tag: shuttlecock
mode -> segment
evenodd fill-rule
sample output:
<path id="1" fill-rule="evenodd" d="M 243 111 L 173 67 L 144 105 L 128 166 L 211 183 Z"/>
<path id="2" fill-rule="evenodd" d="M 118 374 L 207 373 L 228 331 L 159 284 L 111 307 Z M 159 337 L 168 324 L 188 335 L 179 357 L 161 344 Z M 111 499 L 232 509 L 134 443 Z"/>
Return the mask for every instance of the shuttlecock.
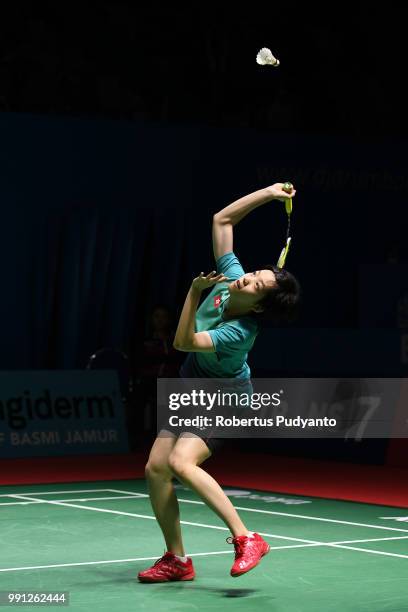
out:
<path id="1" fill-rule="evenodd" d="M 260 49 L 260 50 L 257 55 L 256 58 L 257 63 L 261 65 L 269 65 L 277 67 L 280 63 L 278 59 L 274 57 L 270 49 L 264 47 L 264 48 Z"/>

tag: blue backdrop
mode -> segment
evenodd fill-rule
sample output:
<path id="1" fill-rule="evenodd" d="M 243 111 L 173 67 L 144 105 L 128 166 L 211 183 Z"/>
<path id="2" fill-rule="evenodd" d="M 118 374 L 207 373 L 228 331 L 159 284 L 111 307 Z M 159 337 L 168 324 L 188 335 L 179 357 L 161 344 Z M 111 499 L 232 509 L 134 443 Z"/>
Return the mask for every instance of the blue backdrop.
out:
<path id="1" fill-rule="evenodd" d="M 0 255 L 3 292 L 0 307 L 1 334 L 0 369 L 83 368 L 89 355 L 101 346 L 116 345 L 133 357 L 145 326 L 146 315 L 155 301 L 167 301 L 178 313 L 193 275 L 212 268 L 211 215 L 238 197 L 277 181 L 292 180 L 299 190 L 294 204 L 292 248 L 287 265 L 300 279 L 304 292 L 304 307 L 297 327 L 311 330 L 357 328 L 361 321 L 359 289 L 359 267 L 386 263 L 388 251 L 395 242 L 405 243 L 408 180 L 405 175 L 404 142 L 354 142 L 301 135 L 214 128 L 206 126 L 81 119 L 4 113 L 0 115 L 0 184 L 2 237 Z M 281 203 L 273 202 L 250 214 L 235 230 L 235 250 L 247 270 L 277 260 L 285 237 L 286 219 Z M 379 291 L 377 299 L 389 308 L 388 291 Z M 268 363 L 268 350 L 254 358 Z M 340 348 L 338 362 L 347 359 L 347 352 Z M 336 355 L 336 343 L 330 346 Z"/>

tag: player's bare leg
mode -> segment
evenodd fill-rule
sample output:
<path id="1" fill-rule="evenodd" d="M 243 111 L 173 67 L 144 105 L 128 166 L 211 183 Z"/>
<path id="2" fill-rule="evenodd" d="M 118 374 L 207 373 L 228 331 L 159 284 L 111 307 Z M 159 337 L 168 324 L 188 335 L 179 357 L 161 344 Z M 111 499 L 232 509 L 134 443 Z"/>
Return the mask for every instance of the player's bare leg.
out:
<path id="1" fill-rule="evenodd" d="M 184 556 L 184 549 L 181 535 L 179 505 L 172 482 L 173 474 L 169 467 L 168 462 L 169 457 L 178 439 L 170 433 L 164 437 L 157 437 L 151 449 L 148 462 L 145 469 L 151 504 L 155 515 L 163 534 L 166 543 L 167 551 L 174 553 L 175 555 Z"/>
<path id="2" fill-rule="evenodd" d="M 220 486 L 213 477 L 199 466 L 204 461 L 212 454 L 203 440 L 197 436 L 190 434 L 182 434 L 178 439 L 169 457 L 169 466 L 179 480 L 184 484 L 195 491 L 208 506 L 221 518 L 228 527 L 234 536 L 246 535 L 248 530 L 243 523 L 233 505 Z"/>

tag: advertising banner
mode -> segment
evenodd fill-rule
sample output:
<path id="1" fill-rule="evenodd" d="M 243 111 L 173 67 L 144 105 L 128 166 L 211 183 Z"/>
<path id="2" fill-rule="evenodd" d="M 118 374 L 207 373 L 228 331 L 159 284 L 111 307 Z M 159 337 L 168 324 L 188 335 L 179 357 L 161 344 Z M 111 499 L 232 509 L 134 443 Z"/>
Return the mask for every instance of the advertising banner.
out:
<path id="1" fill-rule="evenodd" d="M 47 371 L 0 371 L 0 457 L 15 457 L 65 455 L 126 453 L 128 449 L 128 442 L 123 405 L 116 370 L 95 370 Z"/>

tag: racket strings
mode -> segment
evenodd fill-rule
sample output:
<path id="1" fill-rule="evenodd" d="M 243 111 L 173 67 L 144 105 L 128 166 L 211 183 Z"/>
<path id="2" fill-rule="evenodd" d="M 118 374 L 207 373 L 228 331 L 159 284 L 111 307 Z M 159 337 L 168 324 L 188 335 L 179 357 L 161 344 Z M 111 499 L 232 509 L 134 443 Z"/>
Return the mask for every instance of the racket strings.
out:
<path id="1" fill-rule="evenodd" d="M 290 236 L 291 222 L 291 215 L 289 214 L 287 214 L 287 224 L 286 239 L 286 243 Z"/>

